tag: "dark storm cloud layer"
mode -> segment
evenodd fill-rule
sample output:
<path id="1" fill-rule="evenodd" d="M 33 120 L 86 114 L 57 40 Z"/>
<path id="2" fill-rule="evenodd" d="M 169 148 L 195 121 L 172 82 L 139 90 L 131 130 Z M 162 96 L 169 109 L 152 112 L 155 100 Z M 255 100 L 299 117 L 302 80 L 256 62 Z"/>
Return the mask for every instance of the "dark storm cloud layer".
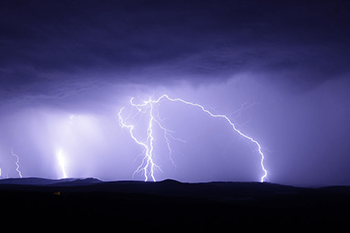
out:
<path id="1" fill-rule="evenodd" d="M 348 62 L 350 58 L 348 42 L 350 38 L 348 27 L 349 17 L 349 3 L 343 2 L 316 3 L 301 1 L 295 1 L 288 3 L 225 1 L 2 1 L 0 9 L 1 13 L 1 56 L 0 60 L 1 88 L 8 94 L 14 91 L 50 95 L 58 83 L 77 82 L 86 82 L 99 76 L 100 82 L 133 83 L 167 83 L 177 79 L 184 79 L 196 84 L 205 82 L 224 81 L 236 73 L 249 72 L 261 76 L 262 80 L 267 80 L 299 91 L 310 88 L 329 79 L 337 78 L 349 72 Z"/>

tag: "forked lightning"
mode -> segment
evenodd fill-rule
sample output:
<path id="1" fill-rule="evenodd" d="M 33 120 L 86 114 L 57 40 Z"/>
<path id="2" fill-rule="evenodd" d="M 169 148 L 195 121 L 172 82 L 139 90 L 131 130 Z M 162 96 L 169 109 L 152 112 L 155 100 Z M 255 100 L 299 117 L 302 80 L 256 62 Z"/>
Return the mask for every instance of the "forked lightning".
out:
<path id="1" fill-rule="evenodd" d="M 142 171 L 147 182 L 150 178 L 151 179 L 156 182 L 155 175 L 155 170 L 160 170 L 160 166 L 156 165 L 153 159 L 154 151 L 154 141 L 153 128 L 156 123 L 164 132 L 164 137 L 168 147 L 170 156 L 172 151 L 170 146 L 170 142 L 168 137 L 172 137 L 169 130 L 163 127 L 157 119 L 154 112 L 154 105 L 159 103 L 162 99 L 166 99 L 173 102 L 180 102 L 184 104 L 199 108 L 205 113 L 214 118 L 221 118 L 227 121 L 227 122 L 232 128 L 232 129 L 242 137 L 254 144 L 257 148 L 260 158 L 260 164 L 263 174 L 260 179 L 262 183 L 267 177 L 267 171 L 264 166 L 264 156 L 261 145 L 254 139 L 238 130 L 234 124 L 227 116 L 214 114 L 209 111 L 199 104 L 190 102 L 179 98 L 172 99 L 168 95 L 164 94 L 157 99 L 153 101 L 150 97 L 148 101 L 145 101 L 141 104 L 135 104 L 133 101 L 133 97 L 130 101 L 131 106 L 136 109 L 143 114 L 147 113 L 149 116 L 147 131 L 147 137 L 145 141 L 140 140 L 135 137 L 134 132 L 135 125 L 128 123 L 129 117 L 130 119 L 132 113 L 125 118 L 122 117 L 122 113 L 125 108 L 121 108 L 118 114 L 120 126 L 123 128 L 129 128 L 130 135 L 135 142 L 144 148 L 142 155 L 144 156 L 142 162 L 138 168 L 136 169 L 135 173 Z M 173 139 L 180 140 L 180 139 L 173 138 Z"/>

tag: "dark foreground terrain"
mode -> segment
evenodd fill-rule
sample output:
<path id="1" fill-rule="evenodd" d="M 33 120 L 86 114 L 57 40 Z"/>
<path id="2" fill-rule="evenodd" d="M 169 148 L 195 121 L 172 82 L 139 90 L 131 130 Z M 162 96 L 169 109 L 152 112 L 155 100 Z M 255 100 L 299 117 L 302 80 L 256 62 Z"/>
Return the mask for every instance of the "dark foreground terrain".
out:
<path id="1" fill-rule="evenodd" d="M 314 189 L 310 188 L 301 188 L 268 183 L 245 183 L 223 182 L 199 183 L 182 183 L 171 180 L 167 180 L 159 182 L 137 182 L 133 181 L 103 182 L 93 178 L 85 179 L 74 179 L 52 180 L 35 178 L 0 180 L 0 199 L 2 203 L 0 210 L 2 223 L 15 220 L 19 225 L 33 225 L 51 226 L 53 230 L 57 228 L 78 226 L 87 229 L 91 226 L 107 227 L 120 230 L 124 227 L 149 230 L 154 229 L 162 229 L 166 231 L 177 228 L 185 228 L 192 227 L 205 230 L 207 226 L 217 226 L 223 229 L 235 229 L 242 226 L 248 228 L 273 229 L 288 230 L 288 228 L 301 228 L 309 227 L 320 230 L 324 227 L 343 228 L 350 225 L 350 187 L 344 186 L 327 187 Z"/>

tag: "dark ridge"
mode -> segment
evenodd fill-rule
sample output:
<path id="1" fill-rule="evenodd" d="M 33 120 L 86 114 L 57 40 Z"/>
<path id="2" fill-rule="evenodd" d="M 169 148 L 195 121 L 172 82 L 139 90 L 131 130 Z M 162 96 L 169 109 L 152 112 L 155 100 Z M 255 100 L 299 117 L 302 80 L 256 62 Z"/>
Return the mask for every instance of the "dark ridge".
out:
<path id="1" fill-rule="evenodd" d="M 53 183 L 52 186 L 76 186 L 91 185 L 96 184 L 104 182 L 96 178 L 86 178 L 84 179 L 77 179 L 65 180 L 67 179 L 61 180 L 63 182 Z"/>
<path id="2" fill-rule="evenodd" d="M 21 179 L 12 179 L 0 180 L 0 198 L 5 203 L 1 208 L 2 213 L 11 213 L 17 211 L 16 220 L 22 217 L 30 221 L 55 222 L 60 219 L 60 224 L 80 224 L 85 221 L 91 224 L 105 225 L 109 223 L 113 226 L 139 226 L 168 227 L 181 226 L 204 227 L 210 225 L 217 225 L 225 228 L 229 226 L 242 227 L 249 227 L 264 226 L 269 228 L 292 227 L 301 227 L 308 226 L 314 228 L 328 226 L 347 226 L 350 215 L 350 186 L 338 186 L 318 188 L 302 188 L 270 183 L 248 182 L 220 182 L 198 183 L 183 183 L 170 179 L 157 182 L 125 181 L 104 182 L 94 178 L 53 180 L 38 178 L 23 178 Z"/>
<path id="3" fill-rule="evenodd" d="M 325 187 L 317 188 L 318 190 L 330 193 L 334 193 L 346 195 L 350 195 L 350 186 L 329 186 Z"/>
<path id="4" fill-rule="evenodd" d="M 176 180 L 170 179 L 167 179 L 160 181 L 157 183 L 168 184 L 181 184 L 181 182 Z"/>
<path id="5" fill-rule="evenodd" d="M 0 185 L 32 185 L 37 186 L 54 185 L 58 185 L 63 186 L 68 185 L 66 186 L 85 185 L 100 183 L 103 182 L 95 178 L 88 178 L 80 179 L 74 178 L 54 179 L 41 178 L 33 177 L 27 177 L 25 178 L 12 178 L 4 179 L 0 180 Z"/>
<path id="6" fill-rule="evenodd" d="M 1 179 L 0 181 L 0 185 L 6 185 L 4 184 L 11 185 L 48 185 L 60 183 L 65 183 L 70 182 L 76 179 L 71 178 L 61 179 L 50 179 L 34 177 L 28 177 L 24 178 L 15 178 Z"/>

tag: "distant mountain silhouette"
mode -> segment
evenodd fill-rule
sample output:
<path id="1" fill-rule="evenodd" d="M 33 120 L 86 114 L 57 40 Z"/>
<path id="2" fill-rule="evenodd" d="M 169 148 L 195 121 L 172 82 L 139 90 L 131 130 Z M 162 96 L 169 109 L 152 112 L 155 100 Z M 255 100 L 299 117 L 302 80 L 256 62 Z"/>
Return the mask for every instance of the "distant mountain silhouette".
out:
<path id="1" fill-rule="evenodd" d="M 22 187 L 24 191 L 29 185 L 33 191 L 37 186 L 44 188 L 55 187 L 59 187 L 68 191 L 74 189 L 75 192 L 79 191 L 84 192 L 103 192 L 132 193 L 164 196 L 173 197 L 191 197 L 214 200 L 216 201 L 233 202 L 259 199 L 267 197 L 272 197 L 301 196 L 306 194 L 311 195 L 321 195 L 325 193 L 335 193 L 350 194 L 350 187 L 340 187 L 340 186 L 316 188 L 303 188 L 272 183 L 248 182 L 219 182 L 197 183 L 184 183 L 174 180 L 168 179 L 157 182 L 129 181 L 120 181 L 104 182 L 95 178 L 91 178 L 79 179 L 75 178 L 57 179 L 50 179 L 32 177 L 28 178 L 13 178 L 0 180 L 0 188 L 11 187 L 17 187 L 17 191 Z"/>
<path id="2" fill-rule="evenodd" d="M 118 220 L 118 225 L 124 223 L 128 225 L 135 223 L 141 226 L 150 225 L 155 227 L 180 225 L 187 226 L 204 226 L 217 223 L 221 226 L 252 227 L 261 226 L 297 227 L 312 226 L 346 226 L 350 217 L 350 186 L 339 186 L 315 188 L 303 188 L 269 183 L 247 182 L 219 182 L 197 183 L 183 183 L 173 180 L 165 180 L 157 182 L 129 181 L 122 181 L 104 182 L 94 178 L 78 179 L 65 179 L 53 180 L 40 178 L 0 179 L 0 199 L 7 203 L 1 207 L 2 213 L 10 213 L 14 210 L 22 214 L 15 217 L 23 216 L 34 221 L 38 219 L 50 219 L 54 221 L 63 217 L 67 219 L 74 219 L 79 218 L 90 223 L 106 224 L 106 218 L 111 224 Z"/>
<path id="3" fill-rule="evenodd" d="M 74 178 L 54 179 L 50 179 L 33 177 L 30 177 L 26 178 L 15 178 L 1 179 L 0 182 L 0 186 L 3 185 L 30 185 L 39 186 L 52 185 L 69 186 L 82 185 L 95 184 L 103 181 L 101 181 L 95 178 L 78 179 Z"/>

